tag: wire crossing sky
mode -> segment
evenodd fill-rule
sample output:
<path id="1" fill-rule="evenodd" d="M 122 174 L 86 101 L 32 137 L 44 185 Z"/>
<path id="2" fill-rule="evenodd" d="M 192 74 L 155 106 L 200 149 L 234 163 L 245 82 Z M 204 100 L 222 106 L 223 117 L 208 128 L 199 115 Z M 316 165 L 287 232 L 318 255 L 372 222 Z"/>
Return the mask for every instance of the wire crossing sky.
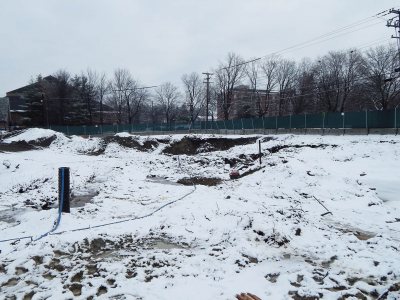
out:
<path id="1" fill-rule="evenodd" d="M 146 85 L 157 85 L 167 80 L 179 85 L 183 73 L 211 71 L 231 51 L 239 54 L 246 60 L 277 52 L 286 57 L 298 60 L 304 57 L 317 57 L 325 54 L 330 50 L 337 50 L 368 45 L 375 46 L 389 42 L 393 29 L 386 27 L 384 14 L 371 17 L 390 8 L 400 6 L 400 1 L 388 0 L 301 0 L 257 0 L 241 1 L 237 0 L 201 1 L 189 0 L 153 1 L 125 0 L 92 0 L 80 1 L 42 0 L 32 1 L 15 0 L 0 2 L 0 9 L 0 97 L 4 96 L 6 92 L 24 85 L 34 76 L 40 74 L 46 76 L 63 67 L 73 74 L 89 68 L 111 75 L 115 68 L 126 68 Z"/>

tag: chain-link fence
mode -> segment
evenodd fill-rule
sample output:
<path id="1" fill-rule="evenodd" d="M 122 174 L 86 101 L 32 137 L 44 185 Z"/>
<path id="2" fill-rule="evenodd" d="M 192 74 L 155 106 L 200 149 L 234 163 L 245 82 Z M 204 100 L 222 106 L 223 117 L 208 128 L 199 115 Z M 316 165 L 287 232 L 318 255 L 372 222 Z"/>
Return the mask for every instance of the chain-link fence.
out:
<path id="1" fill-rule="evenodd" d="M 61 132 L 68 135 L 101 135 L 122 132 L 175 132 L 203 130 L 230 130 L 261 129 L 340 129 L 364 128 L 366 129 L 383 128 L 400 128 L 400 116 L 398 116 L 400 110 L 396 109 L 381 111 L 374 111 L 348 112 L 344 113 L 336 112 L 271 117 L 249 118 L 230 120 L 209 121 L 196 122 L 193 124 L 184 123 L 156 124 L 129 124 L 101 125 L 89 126 L 85 125 L 81 126 L 50 126 L 50 129 Z"/>

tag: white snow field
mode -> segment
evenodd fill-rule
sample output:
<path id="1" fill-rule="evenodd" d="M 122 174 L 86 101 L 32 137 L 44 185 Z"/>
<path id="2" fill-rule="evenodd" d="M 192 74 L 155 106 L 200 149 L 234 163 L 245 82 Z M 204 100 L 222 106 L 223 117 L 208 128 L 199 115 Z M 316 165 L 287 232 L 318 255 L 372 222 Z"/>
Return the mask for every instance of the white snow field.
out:
<path id="1" fill-rule="evenodd" d="M 122 134 L 104 139 L 99 138 L 67 137 L 49 130 L 31 129 L 12 137 L 6 137 L 0 146 L 0 240 L 29 237 L 0 243 L 0 299 L 234 299 L 238 292 L 251 292 L 263 299 L 400 299 L 400 136 L 313 136 L 309 135 L 247 136 L 176 135 L 146 138 Z M 51 234 L 35 240 L 52 228 L 58 214 L 58 183 L 57 172 L 59 167 L 69 167 L 71 171 L 71 213 L 62 215 L 60 226 Z M 247 176 L 234 180 L 228 179 L 232 166 Z M 260 169 L 258 158 L 258 139 L 262 142 L 262 164 Z M 96 226 L 123 221 L 105 226 Z"/>

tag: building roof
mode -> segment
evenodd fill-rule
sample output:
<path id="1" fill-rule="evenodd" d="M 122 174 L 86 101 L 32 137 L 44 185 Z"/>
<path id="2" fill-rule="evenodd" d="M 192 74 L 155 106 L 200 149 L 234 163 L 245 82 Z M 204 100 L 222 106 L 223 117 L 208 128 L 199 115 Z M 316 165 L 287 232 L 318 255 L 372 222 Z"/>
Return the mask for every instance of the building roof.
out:
<path id="1" fill-rule="evenodd" d="M 10 96 L 14 94 L 18 94 L 23 93 L 30 90 L 35 87 L 39 84 L 39 82 L 35 82 L 35 83 L 30 84 L 19 88 L 8 92 L 5 94 L 8 96 Z M 53 82 L 57 80 L 54 76 L 48 75 L 50 76 L 43 77 L 42 80 L 44 80 L 48 82 Z"/>

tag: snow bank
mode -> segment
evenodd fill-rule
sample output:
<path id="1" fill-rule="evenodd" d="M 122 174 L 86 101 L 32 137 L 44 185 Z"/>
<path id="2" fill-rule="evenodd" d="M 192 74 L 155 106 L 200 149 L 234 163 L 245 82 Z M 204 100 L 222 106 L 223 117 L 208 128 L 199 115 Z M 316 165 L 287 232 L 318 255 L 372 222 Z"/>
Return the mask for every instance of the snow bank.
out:
<path id="1" fill-rule="evenodd" d="M 29 240 L 0 244 L 0 284 L 3 295 L 21 299 L 33 291 L 33 299 L 50 297 L 57 299 L 97 297 L 119 299 L 123 295 L 136 299 L 233 299 L 236 293 L 251 292 L 263 299 L 327 299 L 350 298 L 375 299 L 390 289 L 389 299 L 396 299 L 396 284 L 400 277 L 400 201 L 381 201 L 381 191 L 388 192 L 387 199 L 396 200 L 397 173 L 400 168 L 399 137 L 385 136 L 303 136 L 283 135 L 262 139 L 262 168 L 238 180 L 228 180 L 230 166 L 252 168 L 260 164 L 254 155 L 258 153 L 258 143 L 235 146 L 227 150 L 187 155 L 163 155 L 159 151 L 163 144 L 153 151 L 138 151 L 119 145 L 118 141 L 132 136 L 124 134 L 117 139 L 113 136 L 102 155 L 82 155 L 81 151 L 101 149 L 103 139 L 74 137 L 52 144 L 51 148 L 25 153 L 0 153 L 0 160 L 7 159 L 10 163 L 8 167 L 0 165 L 0 211 L 0 229 L 2 239 L 43 233 L 51 228 L 57 215 L 57 205 L 48 210 L 26 209 L 26 203 L 57 202 L 57 169 L 61 166 L 71 167 L 71 191 L 81 198 L 79 205 L 71 204 L 71 214 L 64 214 L 59 229 L 63 234 L 49 236 L 39 241 L 27 244 Z M 222 183 L 216 186 L 197 186 L 195 191 L 180 201 L 165 205 L 188 194 L 194 187 L 175 183 L 182 177 L 221 177 Z M 147 215 L 143 219 L 101 227 L 93 226 Z M 321 203 L 333 213 L 328 216 Z"/>
<path id="2" fill-rule="evenodd" d="M 24 141 L 28 142 L 33 141 L 40 139 L 49 138 L 55 135 L 63 135 L 59 133 L 49 129 L 34 128 L 30 128 L 15 136 L 6 139 L 7 141 L 12 142 Z"/>

